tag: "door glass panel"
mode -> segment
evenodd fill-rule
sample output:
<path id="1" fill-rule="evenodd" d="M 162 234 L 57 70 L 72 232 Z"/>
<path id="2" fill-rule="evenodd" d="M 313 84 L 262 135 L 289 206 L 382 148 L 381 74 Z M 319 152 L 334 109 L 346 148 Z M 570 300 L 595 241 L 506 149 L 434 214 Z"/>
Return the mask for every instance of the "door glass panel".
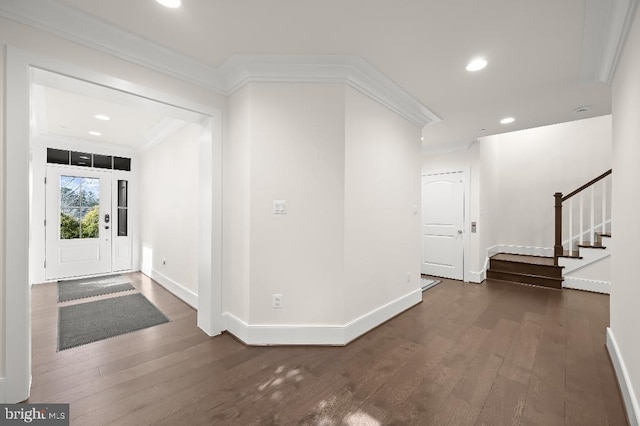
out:
<path id="1" fill-rule="evenodd" d="M 66 176 L 60 176 L 60 204 L 61 208 L 80 208 L 80 188 L 82 177 Z"/>
<path id="2" fill-rule="evenodd" d="M 100 192 L 99 179 L 95 178 L 82 178 L 81 189 L 81 207 L 86 208 L 97 206 L 99 205 Z"/>
<path id="3" fill-rule="evenodd" d="M 77 176 L 60 176 L 60 239 L 89 238 L 99 238 L 99 218 L 100 186 L 98 178 L 93 178 Z"/>
<path id="4" fill-rule="evenodd" d="M 127 209 L 125 208 L 118 208 L 118 236 L 127 236 Z"/>
<path id="5" fill-rule="evenodd" d="M 89 209 L 85 208 L 82 209 L 81 230 L 81 238 L 99 238 L 99 209 L 96 205 L 95 207 Z"/>
<path id="6" fill-rule="evenodd" d="M 60 239 L 71 239 L 80 238 L 80 209 L 74 208 L 61 208 L 60 215 Z"/>

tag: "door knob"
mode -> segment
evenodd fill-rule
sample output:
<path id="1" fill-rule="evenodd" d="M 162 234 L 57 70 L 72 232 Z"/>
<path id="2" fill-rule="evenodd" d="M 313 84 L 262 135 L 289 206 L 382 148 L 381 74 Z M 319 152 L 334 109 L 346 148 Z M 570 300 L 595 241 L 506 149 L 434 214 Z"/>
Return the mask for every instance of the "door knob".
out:
<path id="1" fill-rule="evenodd" d="M 463 231 L 462 230 L 458 230 L 457 232 L 458 234 L 462 234 Z"/>

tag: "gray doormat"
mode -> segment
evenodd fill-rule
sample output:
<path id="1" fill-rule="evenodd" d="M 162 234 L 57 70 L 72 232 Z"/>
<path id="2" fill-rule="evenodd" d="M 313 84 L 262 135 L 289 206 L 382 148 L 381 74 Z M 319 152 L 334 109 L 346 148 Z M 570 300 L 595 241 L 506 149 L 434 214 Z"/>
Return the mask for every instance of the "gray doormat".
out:
<path id="1" fill-rule="evenodd" d="M 113 275 L 104 277 L 95 277 L 82 279 L 58 281 L 58 302 L 62 302 L 124 291 L 135 289 L 130 280 L 122 275 Z"/>
<path id="2" fill-rule="evenodd" d="M 122 296 L 91 302 L 61 307 L 58 313 L 58 352 L 67 349 L 157 325 L 169 322 L 168 318 L 161 312 L 142 294 L 138 293 L 130 295 Z"/>

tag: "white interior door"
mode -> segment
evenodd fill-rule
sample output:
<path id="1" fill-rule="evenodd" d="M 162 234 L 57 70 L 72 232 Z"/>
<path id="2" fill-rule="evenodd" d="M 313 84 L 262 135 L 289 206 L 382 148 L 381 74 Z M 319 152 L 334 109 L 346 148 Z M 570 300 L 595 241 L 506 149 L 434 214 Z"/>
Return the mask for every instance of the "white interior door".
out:
<path id="1" fill-rule="evenodd" d="M 111 257 L 112 223 L 111 174 L 105 171 L 89 170 L 78 167 L 63 167 L 48 165 L 47 169 L 46 184 L 46 251 L 45 274 L 47 280 L 106 273 L 111 272 Z"/>
<path id="2" fill-rule="evenodd" d="M 422 176 L 422 273 L 447 278 L 462 280 L 464 275 L 463 265 L 464 253 L 464 172 L 429 175 Z"/>

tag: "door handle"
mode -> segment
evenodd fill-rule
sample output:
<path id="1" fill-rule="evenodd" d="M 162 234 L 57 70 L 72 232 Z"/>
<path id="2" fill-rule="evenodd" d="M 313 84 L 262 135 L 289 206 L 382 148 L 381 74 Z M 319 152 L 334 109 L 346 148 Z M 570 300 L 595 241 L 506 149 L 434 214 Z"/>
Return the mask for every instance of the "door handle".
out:
<path id="1" fill-rule="evenodd" d="M 462 230 L 458 230 L 457 233 L 458 235 L 459 233 L 459 235 L 463 233 L 463 231 Z"/>
<path id="2" fill-rule="evenodd" d="M 104 219 L 105 223 L 109 223 L 110 219 L 110 215 L 109 214 L 105 214 L 105 215 Z"/>

